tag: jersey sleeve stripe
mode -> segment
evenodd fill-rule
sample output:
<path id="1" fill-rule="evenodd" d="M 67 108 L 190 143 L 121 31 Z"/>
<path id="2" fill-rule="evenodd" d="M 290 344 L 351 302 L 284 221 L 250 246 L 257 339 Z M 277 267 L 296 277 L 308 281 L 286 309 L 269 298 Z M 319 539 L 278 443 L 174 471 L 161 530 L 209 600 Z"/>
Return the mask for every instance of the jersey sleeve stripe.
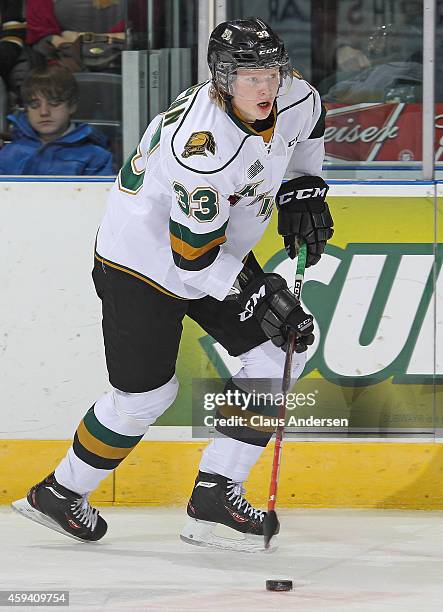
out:
<path id="1" fill-rule="evenodd" d="M 228 220 L 219 228 L 210 232 L 201 234 L 193 232 L 187 227 L 170 219 L 169 225 L 170 233 L 173 236 L 193 247 L 199 248 L 212 243 L 215 239 L 222 238 L 226 238 L 225 234 L 228 223 Z"/>
<path id="2" fill-rule="evenodd" d="M 152 154 L 160 144 L 160 139 L 162 127 L 163 120 L 162 118 L 159 124 L 153 134 L 150 141 L 148 152 L 148 156 Z"/>
<path id="3" fill-rule="evenodd" d="M 200 234 L 193 232 L 187 227 L 180 224 L 170 219 L 170 240 L 173 257 L 175 265 L 183 270 L 192 271 L 200 271 L 212 264 L 219 252 L 219 245 L 226 241 L 226 237 L 225 233 L 227 226 L 228 220 L 219 228 L 208 233 Z"/>
<path id="4" fill-rule="evenodd" d="M 195 259 L 186 259 L 182 254 L 172 250 L 173 258 L 175 265 L 179 268 L 183 270 L 190 271 L 200 271 L 209 266 L 214 262 L 219 252 L 220 248 L 219 246 L 215 246 L 215 247 L 205 253 L 199 257 Z"/>
<path id="5" fill-rule="evenodd" d="M 173 251 L 174 252 L 182 256 L 188 260 L 193 260 L 197 259 L 215 247 L 225 242 L 227 238 L 224 236 L 216 239 L 204 246 L 199 248 L 192 247 L 185 242 L 177 238 L 171 234 L 170 237 L 171 246 Z"/>
<path id="6" fill-rule="evenodd" d="M 211 232 L 203 234 L 198 234 L 193 232 L 188 228 L 170 219 L 170 240 L 172 251 L 178 255 L 188 260 L 195 260 L 205 255 L 205 254 L 226 241 L 225 231 L 228 223 L 228 220 L 219 228 Z"/>

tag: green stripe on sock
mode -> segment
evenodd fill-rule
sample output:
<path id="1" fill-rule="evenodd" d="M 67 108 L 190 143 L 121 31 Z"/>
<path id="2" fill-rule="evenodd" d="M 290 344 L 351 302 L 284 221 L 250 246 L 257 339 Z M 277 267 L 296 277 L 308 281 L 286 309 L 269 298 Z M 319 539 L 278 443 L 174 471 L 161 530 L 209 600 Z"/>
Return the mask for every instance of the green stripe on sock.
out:
<path id="1" fill-rule="evenodd" d="M 94 407 L 91 407 L 86 414 L 83 420 L 86 428 L 92 435 L 102 442 L 112 447 L 125 448 L 132 448 L 140 441 L 143 435 L 137 436 L 128 436 L 114 432 L 100 423 L 96 417 L 94 411 Z"/>

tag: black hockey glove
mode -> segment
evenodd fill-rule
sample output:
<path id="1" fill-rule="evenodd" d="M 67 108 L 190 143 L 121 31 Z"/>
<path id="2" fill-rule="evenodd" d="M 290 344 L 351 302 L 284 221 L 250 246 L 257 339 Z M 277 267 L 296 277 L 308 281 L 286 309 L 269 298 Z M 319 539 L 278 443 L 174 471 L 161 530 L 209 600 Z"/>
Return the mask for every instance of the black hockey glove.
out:
<path id="1" fill-rule="evenodd" d="M 301 238 L 306 242 L 308 252 L 307 257 L 306 267 L 317 264 L 323 254 L 327 241 L 333 236 L 333 221 L 325 198 L 329 187 L 320 176 L 304 176 L 284 182 L 281 186 L 276 197 L 276 202 L 278 210 L 278 233 L 284 237 L 285 248 L 289 257 L 293 259 L 297 254 L 296 241 Z"/>
<path id="2" fill-rule="evenodd" d="M 295 351 L 299 353 L 306 351 L 308 346 L 314 342 L 313 327 L 313 317 L 304 312 L 299 302 L 289 290 L 285 281 L 280 275 L 272 273 L 260 275 L 251 279 L 245 267 L 239 275 L 228 299 L 236 299 L 244 310 L 240 314 L 240 320 L 244 321 L 253 316 L 257 319 L 262 329 L 266 335 L 276 346 L 281 347 L 285 352 L 290 329 L 296 332 L 296 338 Z"/>

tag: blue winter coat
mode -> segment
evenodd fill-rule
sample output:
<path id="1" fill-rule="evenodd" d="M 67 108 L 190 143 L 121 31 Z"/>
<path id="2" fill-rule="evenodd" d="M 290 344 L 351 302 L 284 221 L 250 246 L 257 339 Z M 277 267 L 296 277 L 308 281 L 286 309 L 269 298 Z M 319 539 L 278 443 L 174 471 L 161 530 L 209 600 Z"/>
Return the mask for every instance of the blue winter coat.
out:
<path id="1" fill-rule="evenodd" d="M 8 120 L 13 124 L 12 141 L 0 149 L 0 175 L 112 175 L 112 154 L 105 149 L 106 141 L 105 136 L 84 123 L 80 124 L 67 134 L 51 142 L 43 143 L 29 123 L 25 112 L 17 115 L 9 115 Z"/>

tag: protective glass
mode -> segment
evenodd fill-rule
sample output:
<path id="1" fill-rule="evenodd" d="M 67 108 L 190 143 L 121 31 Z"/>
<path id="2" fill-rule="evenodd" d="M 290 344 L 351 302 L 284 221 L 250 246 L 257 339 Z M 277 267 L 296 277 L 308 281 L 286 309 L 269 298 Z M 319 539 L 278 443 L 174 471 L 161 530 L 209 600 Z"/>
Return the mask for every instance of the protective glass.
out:
<path id="1" fill-rule="evenodd" d="M 289 90 L 292 82 L 292 68 L 289 62 L 281 66 L 261 68 L 239 68 L 236 70 L 228 71 L 227 78 L 227 91 L 230 95 L 247 100 L 253 101 L 261 98 L 273 98 L 286 94 Z"/>

